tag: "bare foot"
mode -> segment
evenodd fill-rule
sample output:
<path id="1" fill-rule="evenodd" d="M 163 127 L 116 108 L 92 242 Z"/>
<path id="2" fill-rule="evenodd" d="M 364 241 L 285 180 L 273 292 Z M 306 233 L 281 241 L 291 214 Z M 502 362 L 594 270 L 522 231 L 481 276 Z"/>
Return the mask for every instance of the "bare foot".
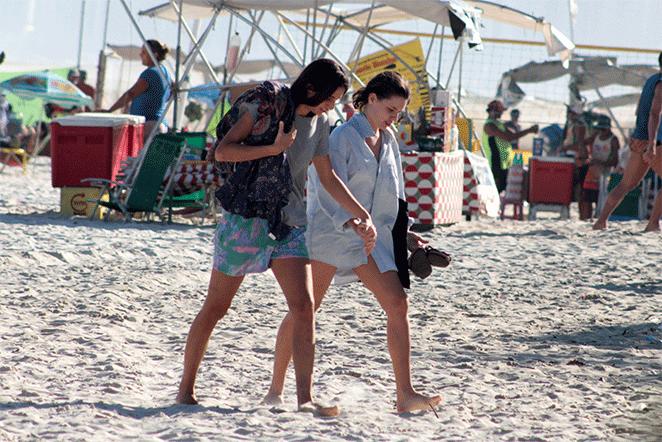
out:
<path id="1" fill-rule="evenodd" d="M 606 228 L 606 223 L 600 222 L 601 221 L 596 221 L 592 227 L 593 230 L 602 230 Z"/>
<path id="2" fill-rule="evenodd" d="M 432 410 L 442 401 L 440 396 L 427 397 L 417 393 L 411 397 L 402 402 L 397 404 L 397 412 L 399 413 L 416 411 L 425 410 Z"/>
<path id="3" fill-rule="evenodd" d="M 656 232 L 661 231 L 659 224 L 652 224 L 654 225 L 648 224 L 644 230 L 644 232 Z"/>
<path id="4" fill-rule="evenodd" d="M 176 403 L 181 404 L 193 405 L 197 405 L 198 403 L 197 398 L 196 398 L 194 393 L 189 393 L 185 394 L 180 392 L 177 396 L 176 399 Z"/>
<path id="5" fill-rule="evenodd" d="M 261 403 L 267 405 L 272 405 L 276 406 L 285 404 L 284 403 L 284 402 L 282 394 L 280 394 L 268 393 L 264 398 Z"/>
<path id="6" fill-rule="evenodd" d="M 299 411 L 312 411 L 315 415 L 325 417 L 335 417 L 339 416 L 340 410 L 338 406 L 323 406 L 319 404 L 311 402 L 308 402 L 299 406 Z"/>

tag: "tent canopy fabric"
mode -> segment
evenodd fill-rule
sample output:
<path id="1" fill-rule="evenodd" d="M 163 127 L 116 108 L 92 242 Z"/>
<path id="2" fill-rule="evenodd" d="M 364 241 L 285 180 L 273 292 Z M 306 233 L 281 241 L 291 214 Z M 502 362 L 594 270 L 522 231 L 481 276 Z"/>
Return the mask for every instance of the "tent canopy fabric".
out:
<path id="1" fill-rule="evenodd" d="M 544 36 L 548 55 L 552 56 L 558 53 L 565 68 L 569 60 L 575 47 L 574 43 L 560 32 L 550 23 L 545 22 L 543 18 L 539 18 L 515 9 L 502 5 L 487 1 L 477 0 L 464 0 L 467 4 L 481 10 L 483 19 L 485 18 L 518 27 L 532 30 L 542 32 Z"/>
<path id="2" fill-rule="evenodd" d="M 375 27 L 390 23 L 420 18 L 440 25 L 452 27 L 455 38 L 464 37 L 471 48 L 482 49 L 478 30 L 480 18 L 492 20 L 518 27 L 537 31 L 543 34 L 549 56 L 558 54 L 566 67 L 576 45 L 552 25 L 543 19 L 497 3 L 479 0 L 422 0 L 412 1 L 390 0 L 379 0 L 374 6 L 356 11 L 343 13 L 343 19 L 357 27 L 365 26 L 370 15 L 370 26 Z M 365 5 L 370 2 L 362 0 L 183 0 L 182 15 L 187 19 L 197 19 L 208 18 L 216 11 L 225 7 L 230 7 L 245 10 L 299 11 L 336 4 L 345 4 Z M 178 15 L 170 3 L 167 3 L 139 13 L 143 15 L 177 21 Z"/>
<path id="3" fill-rule="evenodd" d="M 657 71 L 654 66 L 634 65 L 619 66 L 614 57 L 581 57 L 570 60 L 568 69 L 565 69 L 560 61 L 531 62 L 506 72 L 502 75 L 516 82 L 525 83 L 531 83 L 548 81 L 556 79 L 568 74 L 572 76 L 580 91 L 593 89 L 611 85 L 617 85 L 637 87 L 642 87 L 648 77 Z"/>
<path id="4" fill-rule="evenodd" d="M 480 50 L 481 44 L 475 20 L 479 14 L 478 10 L 459 0 L 419 0 L 412 2 L 397 0 L 381 0 L 374 5 L 382 8 L 376 14 L 374 9 L 370 20 L 371 26 L 377 26 L 396 21 L 422 19 L 445 26 L 460 28 L 454 35 L 456 39 L 461 35 L 465 37 L 470 46 Z M 369 2 L 358 0 L 273 0 L 269 1 L 251 0 L 240 0 L 236 1 L 222 0 L 183 0 L 182 16 L 187 19 L 197 19 L 210 17 L 215 11 L 227 6 L 241 10 L 257 10 L 301 12 L 312 8 L 328 6 L 334 4 L 352 4 L 365 6 Z M 177 20 L 178 15 L 169 3 L 140 12 L 139 15 Z M 355 26 L 364 26 L 370 7 L 357 14 L 348 14 Z M 206 6 L 207 10 L 206 16 L 204 10 Z"/>

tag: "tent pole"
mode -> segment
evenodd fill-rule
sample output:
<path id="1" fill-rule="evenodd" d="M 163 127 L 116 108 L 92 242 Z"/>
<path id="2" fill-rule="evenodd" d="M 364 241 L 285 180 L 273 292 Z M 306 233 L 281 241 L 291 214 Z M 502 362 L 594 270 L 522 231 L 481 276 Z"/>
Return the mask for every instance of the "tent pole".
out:
<path id="1" fill-rule="evenodd" d="M 456 52 L 453 62 L 451 66 L 446 84 L 444 88 L 444 90 L 448 90 L 450 83 L 451 77 L 453 73 L 458 57 L 462 48 L 460 43 Z"/>
<path id="2" fill-rule="evenodd" d="M 84 24 L 85 4 L 85 0 L 81 0 L 81 14 L 80 21 L 79 40 L 78 51 L 77 68 L 80 69 L 81 65 L 82 44 L 84 31 Z"/>
<path id="3" fill-rule="evenodd" d="M 445 33 L 445 26 L 442 26 L 442 29 L 440 35 L 440 42 L 439 55 L 437 69 L 437 82 L 436 87 L 438 91 L 441 86 L 440 82 L 441 70 L 442 59 L 443 51 L 443 44 Z"/>
<path id="4" fill-rule="evenodd" d="M 181 80 L 179 76 L 181 53 L 181 38 L 182 20 L 183 0 L 179 0 L 178 23 L 176 58 L 175 69 L 175 88 L 170 92 L 174 93 L 173 112 L 173 124 L 170 132 L 176 133 L 177 131 L 179 101 L 179 88 L 181 84 Z"/>
<path id="5" fill-rule="evenodd" d="M 100 50 L 96 84 L 95 103 L 95 107 L 98 109 L 103 107 L 104 90 L 105 86 L 106 66 L 107 62 L 105 53 L 107 45 L 107 40 L 110 4 L 110 0 L 107 0 L 105 21 L 104 26 L 104 32 L 102 49 Z"/>
<path id="6" fill-rule="evenodd" d="M 192 47 L 184 63 L 188 63 L 190 57 L 200 56 L 205 64 L 213 80 L 220 85 L 220 82 L 213 67 L 204 54 L 200 49 L 202 44 L 206 39 L 210 31 L 215 24 L 217 17 L 221 10 L 217 10 L 201 37 L 197 38 L 198 30 L 192 31 L 185 20 L 181 23 L 184 29 L 192 40 Z"/>
<path id="7" fill-rule="evenodd" d="M 461 103 L 461 93 L 462 85 L 463 63 L 463 47 L 461 43 L 460 42 L 459 49 L 459 54 L 460 58 L 459 69 L 458 88 L 458 92 L 457 99 L 458 103 Z"/>

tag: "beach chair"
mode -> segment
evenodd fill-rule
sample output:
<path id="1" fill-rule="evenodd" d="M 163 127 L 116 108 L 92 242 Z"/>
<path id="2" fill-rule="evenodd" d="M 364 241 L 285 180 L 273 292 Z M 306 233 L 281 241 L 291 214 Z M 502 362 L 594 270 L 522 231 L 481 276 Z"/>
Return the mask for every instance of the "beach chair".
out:
<path id="1" fill-rule="evenodd" d="M 213 184 L 205 184 L 202 189 L 187 194 L 174 196 L 172 193 L 165 197 L 164 205 L 168 208 L 168 220 L 171 222 L 172 215 L 175 214 L 175 209 L 183 209 L 177 212 L 192 213 L 201 213 L 201 225 L 204 224 L 205 219 L 209 213 L 213 221 L 217 222 L 217 216 L 214 195 L 216 188 Z M 208 133 L 204 132 L 178 132 L 177 136 L 184 137 L 187 141 L 187 147 L 184 156 L 185 161 L 184 164 L 194 164 L 207 163 L 200 160 L 203 152 L 206 148 L 210 137 Z M 169 189 L 174 190 L 176 182 Z"/>
<path id="2" fill-rule="evenodd" d="M 164 181 L 170 170 L 174 170 L 183 157 L 186 142 L 184 138 L 168 134 L 158 134 L 154 138 L 143 157 L 132 161 L 133 172 L 125 173 L 124 181 L 116 181 L 98 178 L 86 178 L 81 181 L 102 189 L 97 200 L 87 200 L 96 203 L 90 219 L 92 219 L 100 205 L 109 209 L 104 217 L 106 221 L 112 211 L 118 211 L 123 214 L 126 222 L 133 222 L 132 214 L 140 212 L 157 215 L 164 222 L 161 212 L 164 200 L 163 195 L 167 195 L 174 175 L 170 173 L 170 177 L 164 185 Z M 107 193 L 108 201 L 103 200 Z"/>
<path id="3" fill-rule="evenodd" d="M 27 171 L 27 165 L 30 154 L 23 148 L 15 137 L 20 133 L 22 123 L 18 123 L 16 120 L 12 119 L 7 126 L 7 131 L 6 136 L 0 138 L 0 153 L 2 157 L 1 161 L 2 165 L 0 169 L 0 173 L 2 173 L 7 165 L 22 165 L 24 175 Z"/>
<path id="4" fill-rule="evenodd" d="M 27 151 L 22 148 L 18 147 L 13 147 L 7 144 L 7 146 L 3 142 L 0 146 L 0 153 L 2 156 L 2 165 L 0 168 L 0 173 L 2 173 L 7 165 L 11 164 L 22 165 L 24 175 L 27 171 L 27 165 L 29 154 Z"/>

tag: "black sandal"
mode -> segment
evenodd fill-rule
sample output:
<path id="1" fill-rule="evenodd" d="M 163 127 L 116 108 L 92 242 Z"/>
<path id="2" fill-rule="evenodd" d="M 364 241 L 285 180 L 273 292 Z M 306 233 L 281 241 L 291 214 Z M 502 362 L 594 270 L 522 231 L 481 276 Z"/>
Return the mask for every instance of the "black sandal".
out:
<path id="1" fill-rule="evenodd" d="M 425 249 L 419 248 L 410 255 L 408 262 L 409 269 L 411 270 L 414 275 L 422 279 L 428 278 L 432 272 L 432 268 Z"/>
<path id="2" fill-rule="evenodd" d="M 447 267 L 451 263 L 452 259 L 450 255 L 442 251 L 433 248 L 428 246 L 429 247 L 425 247 L 426 255 L 429 261 L 432 266 L 441 267 Z"/>

